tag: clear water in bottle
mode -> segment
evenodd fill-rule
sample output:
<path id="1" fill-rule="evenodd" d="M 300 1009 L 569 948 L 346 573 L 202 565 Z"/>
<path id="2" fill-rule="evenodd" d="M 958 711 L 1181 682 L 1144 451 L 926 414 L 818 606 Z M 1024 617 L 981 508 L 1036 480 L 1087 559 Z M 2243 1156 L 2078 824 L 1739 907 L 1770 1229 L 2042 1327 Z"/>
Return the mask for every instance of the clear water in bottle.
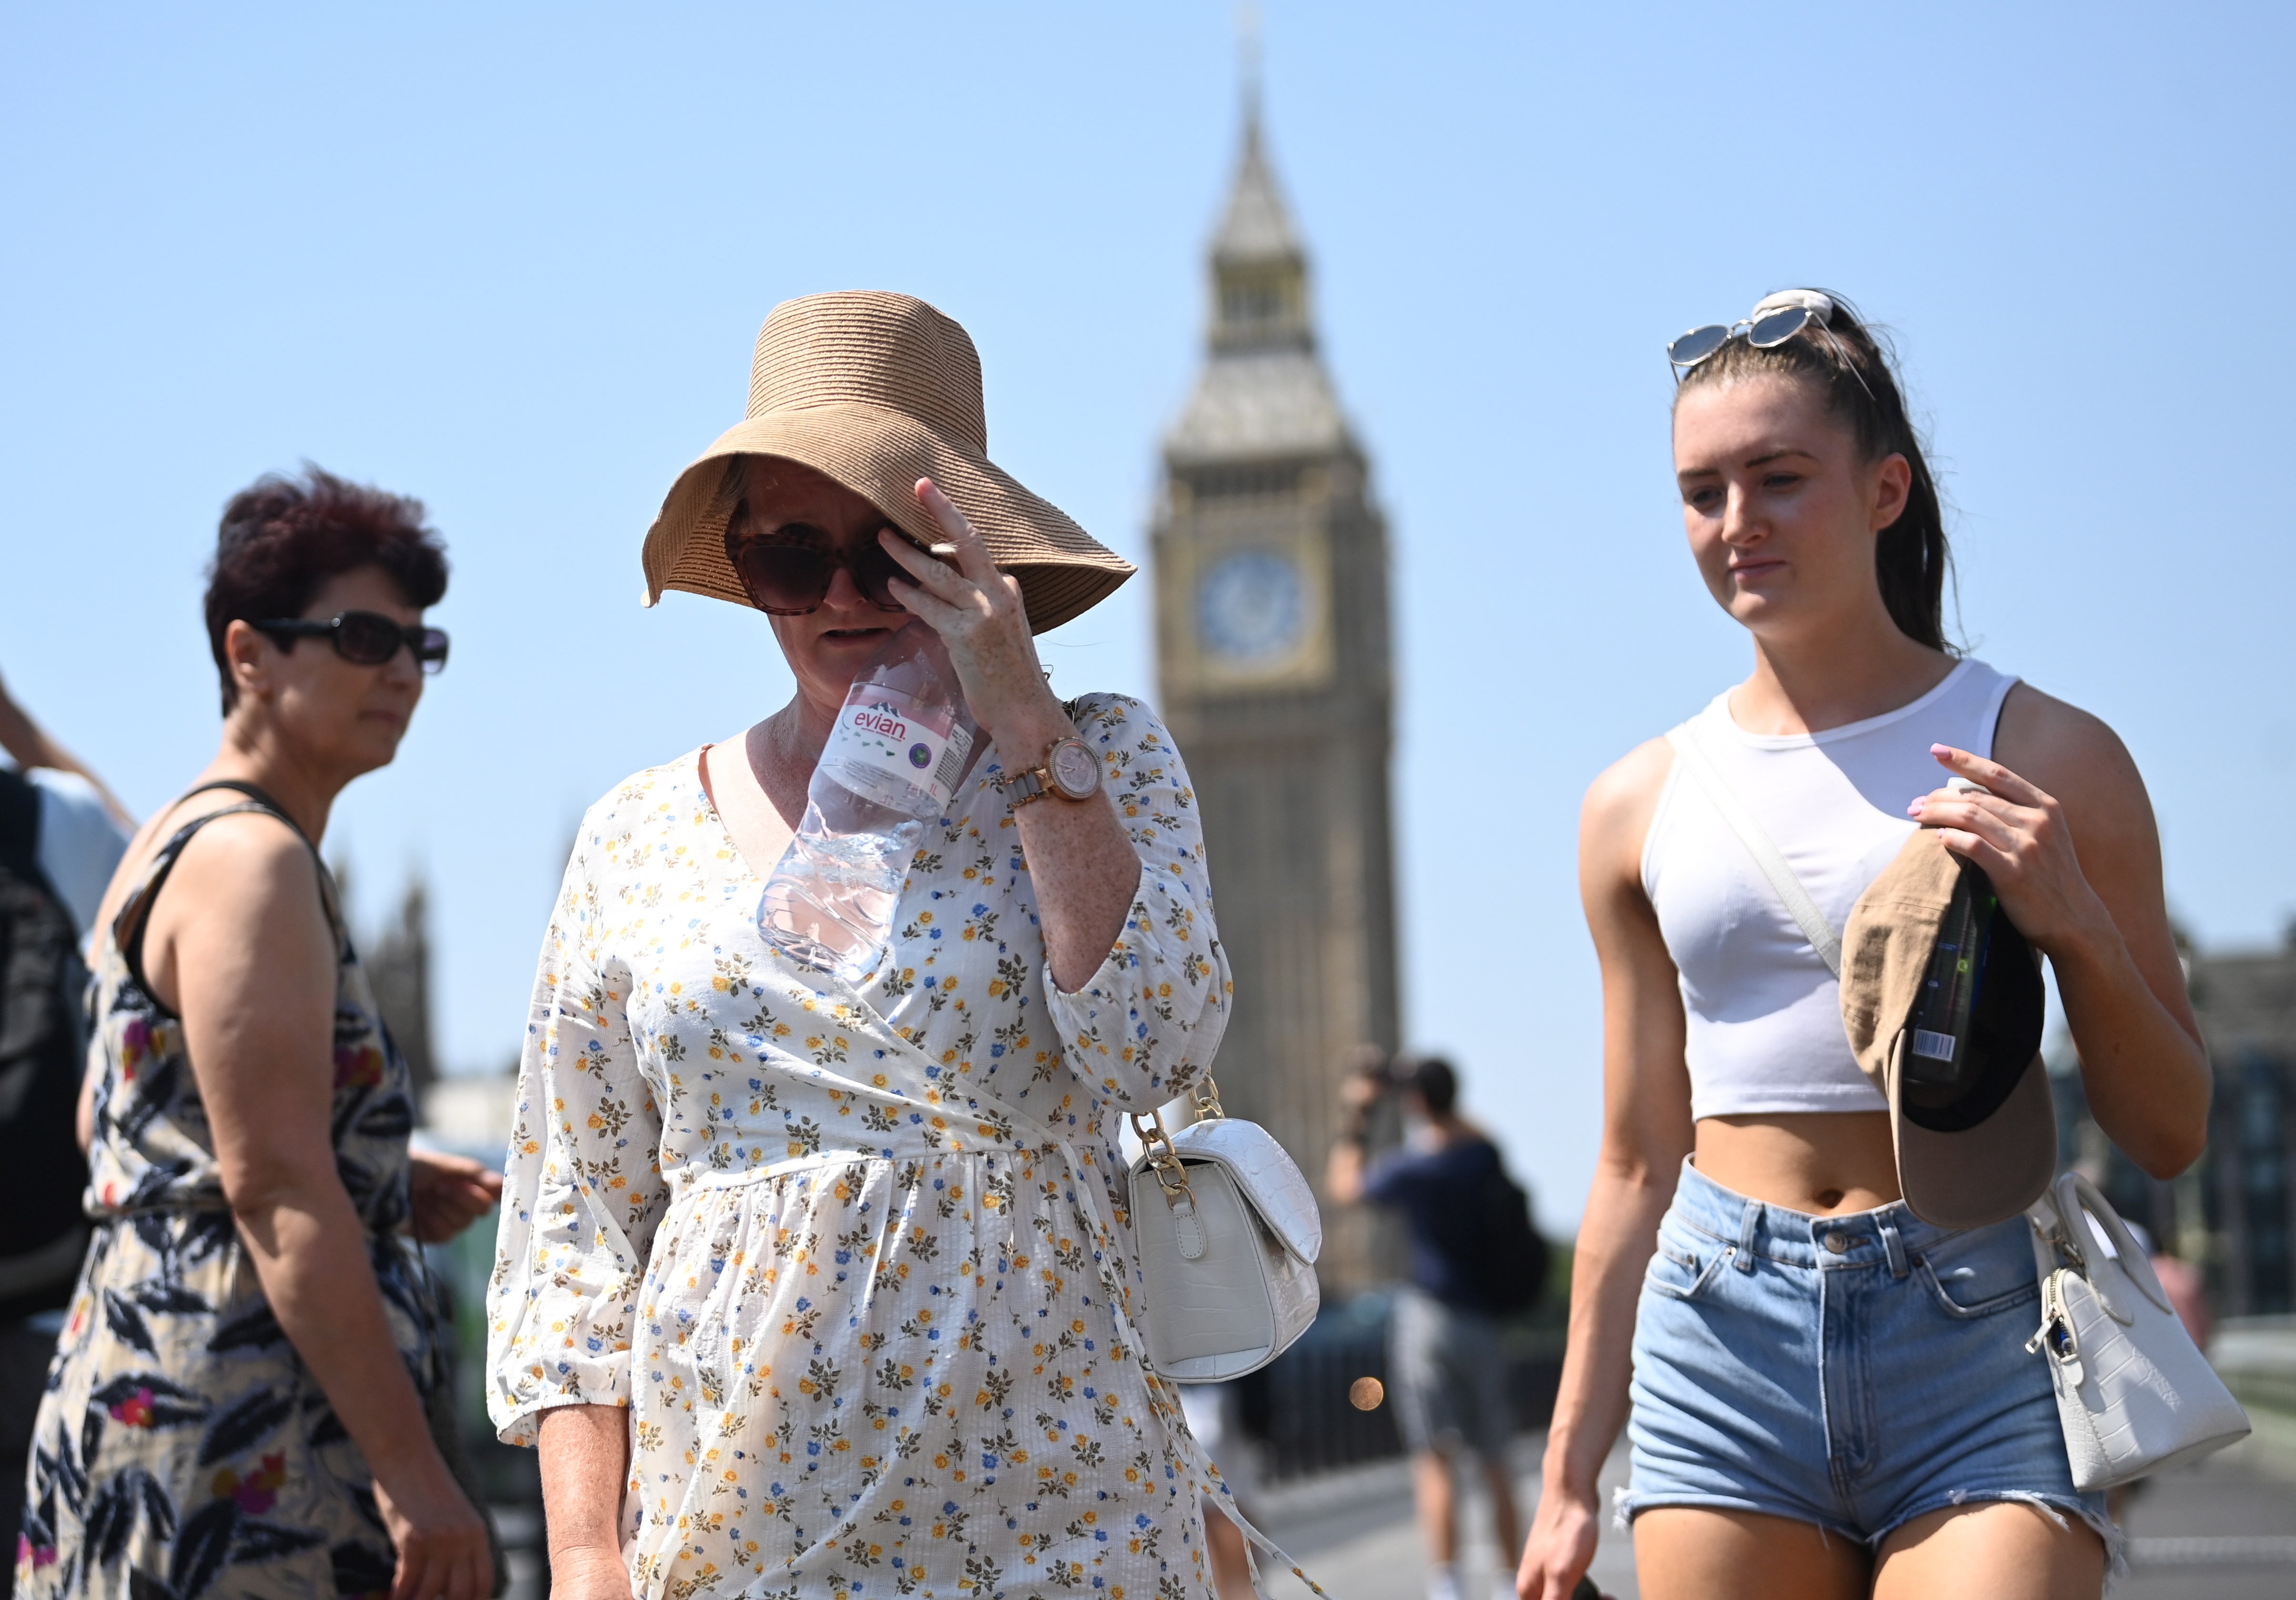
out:
<path id="1" fill-rule="evenodd" d="M 978 732 L 942 643 L 931 628 L 914 621 L 895 635 L 880 654 L 856 677 L 813 774 L 803 822 L 766 883 L 757 915 L 767 941 L 802 964 L 857 981 L 874 969 L 888 937 L 899 890 L 927 822 L 944 814 L 970 767 Z"/>

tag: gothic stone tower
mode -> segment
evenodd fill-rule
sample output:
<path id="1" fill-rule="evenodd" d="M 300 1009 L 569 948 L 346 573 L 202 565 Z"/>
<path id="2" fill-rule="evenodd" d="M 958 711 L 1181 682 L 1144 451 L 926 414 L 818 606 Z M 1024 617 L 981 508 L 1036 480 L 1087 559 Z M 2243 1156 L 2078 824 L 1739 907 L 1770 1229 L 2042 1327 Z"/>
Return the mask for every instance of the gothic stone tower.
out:
<path id="1" fill-rule="evenodd" d="M 1209 848 L 1219 928 L 1234 968 L 1235 1006 L 1216 1069 L 1229 1111 L 1265 1123 L 1316 1183 L 1340 1120 L 1336 1089 L 1356 1046 L 1398 1045 L 1398 1009 L 1389 786 L 1391 676 L 1384 523 L 1369 494 L 1367 461 L 1342 414 L 1316 347 L 1304 253 L 1267 165 L 1255 106 L 1248 108 L 1242 159 L 1212 248 L 1209 351 L 1193 395 L 1164 442 L 1162 490 L 1152 531 L 1162 706 L 1191 772 Z M 1371 1234 L 1362 1220 L 1328 1212 L 1324 1276 L 1337 1290 L 1374 1276 Z"/>

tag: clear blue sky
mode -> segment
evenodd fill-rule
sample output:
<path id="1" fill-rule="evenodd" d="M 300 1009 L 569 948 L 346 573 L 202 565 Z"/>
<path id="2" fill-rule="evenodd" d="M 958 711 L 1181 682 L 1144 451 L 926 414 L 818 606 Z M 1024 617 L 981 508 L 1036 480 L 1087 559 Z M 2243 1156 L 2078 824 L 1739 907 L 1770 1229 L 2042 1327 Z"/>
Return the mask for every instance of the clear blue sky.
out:
<path id="1" fill-rule="evenodd" d="M 350 791 L 329 845 L 353 860 L 370 916 L 420 867 L 434 885 L 442 1048 L 456 1066 L 498 1066 L 516 1049 L 545 907 L 579 809 L 626 772 L 727 734 L 781 702 L 788 681 L 757 618 L 691 595 L 640 611 L 638 541 L 675 472 L 741 412 L 756 324 L 783 297 L 857 285 L 915 291 L 964 320 L 985 354 L 993 453 L 1111 545 L 1142 560 L 1157 436 L 1185 395 L 1201 338 L 1202 244 L 1234 160 L 1236 95 L 1230 10 L 1210 0 L 1168 6 L 12 7 L 0 15 L 0 525 L 11 593 L 0 674 L 141 809 L 161 804 L 210 753 L 217 713 L 196 603 L 217 511 L 238 486 L 303 458 L 425 498 L 452 548 L 454 652 L 396 766 Z M 1392 521 L 1402 685 L 1399 790 L 1408 1034 L 1459 1054 L 1474 1099 L 1565 1225 L 1581 1207 L 1596 1131 L 1599 1016 L 1572 874 L 1576 800 L 1595 771 L 1742 674 L 1747 647 L 1693 575 L 1669 484 L 1663 341 L 1792 283 L 1837 286 L 1895 329 L 1956 507 L 1963 634 L 1986 658 L 2107 718 L 2136 752 L 2161 813 L 2173 908 L 2211 947 L 2275 939 L 2296 907 L 2295 759 L 2288 344 L 2295 26 L 2286 7 L 1364 6 L 1267 4 L 1266 94 L 1273 154 L 1313 250 L 1324 346 Z M 1047 643 L 1061 687 L 1153 691 L 1144 579 Z M 1520 705 L 1504 738 L 1454 727 L 1456 697 L 1499 684 Z"/>

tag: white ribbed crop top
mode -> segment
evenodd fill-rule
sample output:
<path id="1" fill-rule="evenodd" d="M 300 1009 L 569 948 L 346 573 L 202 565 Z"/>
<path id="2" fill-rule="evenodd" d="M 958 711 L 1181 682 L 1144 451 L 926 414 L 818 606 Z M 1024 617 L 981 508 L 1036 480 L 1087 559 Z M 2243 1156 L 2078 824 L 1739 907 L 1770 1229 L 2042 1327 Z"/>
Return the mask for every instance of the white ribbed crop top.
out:
<path id="1" fill-rule="evenodd" d="M 1838 984 L 1701 785 L 1677 760 L 1661 793 L 1643 848 L 1641 876 L 1681 981 L 1693 1118 L 1746 1113 L 1885 1111 L 1887 1104 L 1857 1068 L 1840 1017 Z M 1989 758 L 2000 710 L 2014 680 L 1974 660 L 1963 660 L 1935 688 L 1896 711 L 1813 734 L 1758 735 L 1743 732 L 1730 717 L 1726 691 L 1692 719 L 1708 750 L 1835 929 L 1842 929 L 1856 901 L 1915 827 L 1905 812 L 1911 800 L 1942 786 L 1948 775 L 1929 753 L 1931 743 L 1945 743 Z"/>

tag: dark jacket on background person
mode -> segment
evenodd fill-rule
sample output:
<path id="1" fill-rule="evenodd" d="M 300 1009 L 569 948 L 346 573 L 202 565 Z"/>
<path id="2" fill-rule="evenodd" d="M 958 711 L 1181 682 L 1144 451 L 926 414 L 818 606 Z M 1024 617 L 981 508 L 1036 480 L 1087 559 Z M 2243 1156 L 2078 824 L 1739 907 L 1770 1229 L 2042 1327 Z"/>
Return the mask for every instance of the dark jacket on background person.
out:
<path id="1" fill-rule="evenodd" d="M 1405 1218 L 1409 1244 L 1411 1282 L 1429 1296 L 1454 1308 L 1491 1315 L 1516 1312 L 1536 1302 L 1546 1274 L 1547 1251 L 1530 1222 L 1527 1196 L 1509 1177 L 1498 1151 L 1488 1139 L 1475 1137 L 1435 1149 L 1392 1151 L 1375 1161 L 1364 1179 L 1363 1201 L 1399 1210 Z"/>

